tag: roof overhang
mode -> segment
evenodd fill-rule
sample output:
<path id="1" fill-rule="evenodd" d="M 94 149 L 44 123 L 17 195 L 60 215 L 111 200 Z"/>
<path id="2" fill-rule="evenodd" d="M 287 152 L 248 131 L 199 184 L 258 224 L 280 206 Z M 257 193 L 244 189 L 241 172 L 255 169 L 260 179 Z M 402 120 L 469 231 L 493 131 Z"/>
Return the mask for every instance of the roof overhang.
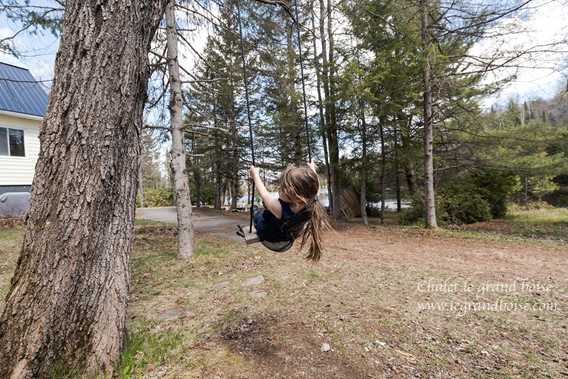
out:
<path id="1" fill-rule="evenodd" d="M 0 110 L 0 115 L 12 116 L 13 117 L 27 119 L 31 120 L 42 121 L 43 117 L 41 116 L 26 114 L 15 112 Z"/>

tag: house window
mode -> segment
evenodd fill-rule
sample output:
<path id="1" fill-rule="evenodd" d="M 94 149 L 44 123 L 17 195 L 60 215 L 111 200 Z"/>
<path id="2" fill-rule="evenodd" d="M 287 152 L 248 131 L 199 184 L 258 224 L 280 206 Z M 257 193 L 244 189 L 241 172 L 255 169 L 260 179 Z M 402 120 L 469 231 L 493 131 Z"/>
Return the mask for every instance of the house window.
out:
<path id="1" fill-rule="evenodd" d="M 24 138 L 24 131 L 16 129 L 4 128 L 0 127 L 0 155 L 25 157 Z"/>
<path id="2" fill-rule="evenodd" d="M 8 144 L 8 129 L 4 128 L 0 128 L 0 155 L 9 155 Z"/>

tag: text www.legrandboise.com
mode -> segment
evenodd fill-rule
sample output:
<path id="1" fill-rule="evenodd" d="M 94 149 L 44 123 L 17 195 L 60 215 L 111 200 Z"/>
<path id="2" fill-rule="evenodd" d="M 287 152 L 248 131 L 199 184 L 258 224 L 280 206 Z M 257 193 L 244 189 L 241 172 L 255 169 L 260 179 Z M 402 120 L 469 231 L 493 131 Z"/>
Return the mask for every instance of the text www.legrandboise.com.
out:
<path id="1" fill-rule="evenodd" d="M 509 312 L 513 313 L 518 312 L 555 312 L 559 311 L 558 303 L 552 302 L 540 302 L 536 303 L 520 302 L 507 302 L 498 300 L 493 302 L 421 302 L 417 304 L 418 311 L 432 311 L 444 313 L 454 313 L 459 316 L 462 316 L 468 313 L 485 311 L 490 312 Z"/>

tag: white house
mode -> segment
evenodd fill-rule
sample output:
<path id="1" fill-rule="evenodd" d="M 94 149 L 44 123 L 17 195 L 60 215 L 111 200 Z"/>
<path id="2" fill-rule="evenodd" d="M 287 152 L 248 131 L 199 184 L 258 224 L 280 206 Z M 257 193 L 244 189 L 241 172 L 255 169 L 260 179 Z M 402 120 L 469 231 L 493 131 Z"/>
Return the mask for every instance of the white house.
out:
<path id="1" fill-rule="evenodd" d="M 39 153 L 39 128 L 47 107 L 48 96 L 42 87 L 33 77 L 27 69 L 0 62 L 0 194 L 7 192 L 25 192 L 30 191 L 36 163 Z"/>

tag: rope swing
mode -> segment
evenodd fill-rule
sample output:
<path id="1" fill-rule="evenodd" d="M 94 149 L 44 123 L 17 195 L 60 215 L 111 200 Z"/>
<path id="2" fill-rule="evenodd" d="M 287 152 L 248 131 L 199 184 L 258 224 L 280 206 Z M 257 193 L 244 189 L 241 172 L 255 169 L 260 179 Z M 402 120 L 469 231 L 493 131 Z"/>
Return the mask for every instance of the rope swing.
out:
<path id="1" fill-rule="evenodd" d="M 244 47 L 240 5 L 240 0 L 237 0 L 236 4 L 237 12 L 237 17 L 239 32 L 239 38 L 241 54 L 243 81 L 245 93 L 246 109 L 249 133 L 249 141 L 251 153 L 252 166 L 256 166 L 254 139 L 254 133 L 251 120 L 250 101 L 248 86 L 248 79 Z M 308 161 L 312 161 L 312 153 L 311 144 L 308 121 L 307 106 L 302 49 L 301 44 L 301 37 L 299 19 L 298 4 L 299 0 L 294 0 L 295 13 L 294 17 L 286 5 L 280 4 L 292 19 L 296 27 L 296 34 L 297 38 L 300 68 L 304 113 L 304 122 L 308 153 Z M 251 187 L 249 202 L 251 204 L 250 209 L 250 216 L 249 233 L 252 233 L 254 214 L 255 190 L 255 185 L 253 180 Z"/>
<path id="2" fill-rule="evenodd" d="M 248 88 L 248 82 L 246 64 L 244 50 L 243 36 L 240 12 L 240 0 L 237 0 L 236 4 L 237 8 L 237 16 L 239 32 L 239 37 L 241 54 L 243 77 L 246 105 L 248 126 L 249 130 L 249 139 L 251 154 L 252 165 L 256 166 L 254 143 L 254 134 L 251 121 L 250 102 Z M 253 180 L 251 187 L 249 202 L 251 204 L 250 209 L 250 218 L 249 233 L 252 233 L 253 221 L 254 214 L 253 213 L 255 194 L 255 184 Z"/>

